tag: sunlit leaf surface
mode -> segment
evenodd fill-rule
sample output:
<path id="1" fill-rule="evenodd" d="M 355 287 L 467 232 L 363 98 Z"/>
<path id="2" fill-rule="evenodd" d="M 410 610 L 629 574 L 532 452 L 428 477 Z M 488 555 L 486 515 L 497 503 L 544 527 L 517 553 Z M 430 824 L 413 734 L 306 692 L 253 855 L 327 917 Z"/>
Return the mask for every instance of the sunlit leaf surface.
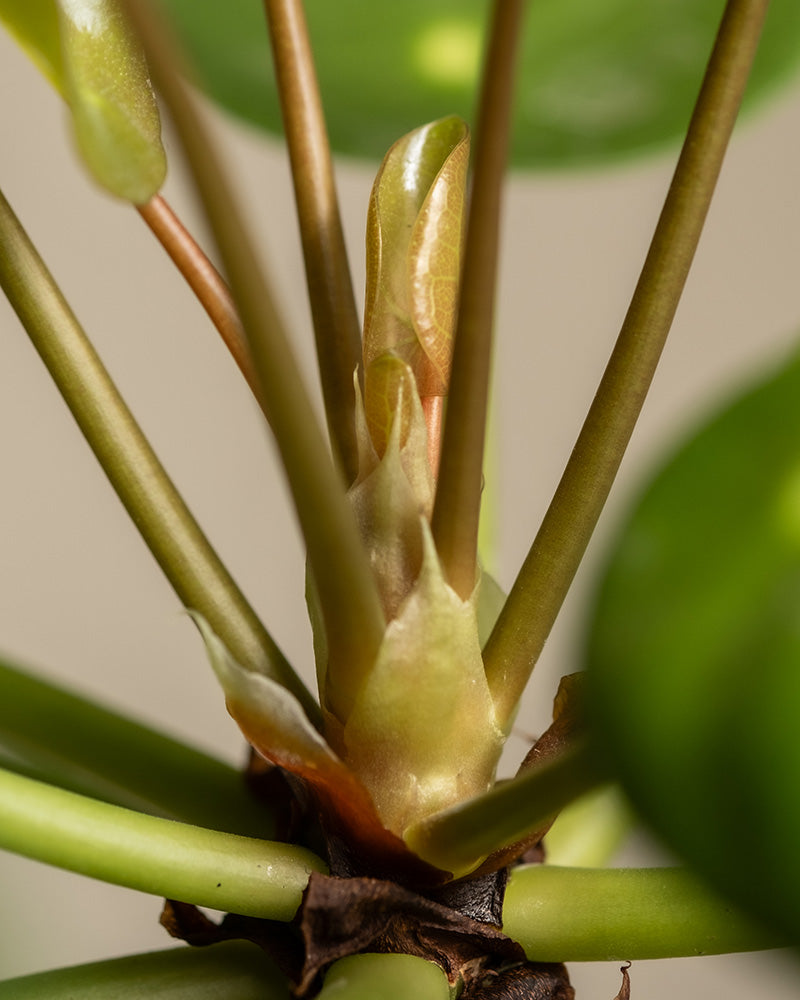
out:
<path id="1" fill-rule="evenodd" d="M 523 46 L 512 158 L 516 166 L 578 165 L 606 160 L 677 139 L 685 127 L 725 0 L 544 0 L 529 6 Z M 307 0 L 306 7 L 333 145 L 339 152 L 378 159 L 396 138 L 423 122 L 456 113 L 471 121 L 488 0 L 405 0 L 401 3 L 376 3 L 372 0 Z M 281 128 L 260 0 L 237 0 L 199 4 L 194 0 L 167 0 L 209 92 L 233 113 L 276 132 Z M 766 92 L 789 73 L 800 53 L 800 7 L 795 0 L 773 0 L 763 43 L 750 88 L 750 97 Z"/>
<path id="2" fill-rule="evenodd" d="M 669 843 L 728 894 L 796 937 L 800 921 L 800 868 L 796 862 L 800 832 L 800 418 L 800 356 L 796 355 L 776 373 L 736 400 L 683 445 L 653 481 L 621 532 L 600 588 L 588 644 L 589 690 L 595 718 L 633 800 Z"/>
<path id="3" fill-rule="evenodd" d="M 161 142 L 159 113 L 144 58 L 129 28 L 118 0 L 0 0 L 0 20 L 69 104 L 76 143 L 83 160 L 96 181 L 114 195 L 141 205 L 158 192 L 166 175 L 166 160 Z"/>

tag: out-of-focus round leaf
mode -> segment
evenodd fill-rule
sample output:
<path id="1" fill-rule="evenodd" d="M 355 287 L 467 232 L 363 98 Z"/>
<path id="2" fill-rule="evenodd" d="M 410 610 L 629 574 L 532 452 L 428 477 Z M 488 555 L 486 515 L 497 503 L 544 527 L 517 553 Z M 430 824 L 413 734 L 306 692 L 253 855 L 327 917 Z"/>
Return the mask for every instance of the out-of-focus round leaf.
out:
<path id="1" fill-rule="evenodd" d="M 800 518 L 800 355 L 796 355 L 776 373 L 733 403 L 682 446 L 652 482 L 620 534 L 599 589 L 588 641 L 588 699 L 597 728 L 634 803 L 671 846 L 731 897 L 797 940 L 800 936 Z"/>
<path id="2" fill-rule="evenodd" d="M 601 162 L 679 138 L 685 129 L 725 0 L 541 0 L 530 4 L 522 44 L 521 74 L 517 96 L 512 159 L 517 166 L 564 166 Z M 471 121 L 488 9 L 488 0 L 306 0 L 305 4 L 333 146 L 340 153 L 379 159 L 395 139 L 422 123 L 455 113 Z M 281 128 L 269 53 L 262 0 L 229 0 L 199 3 L 194 0 L 166 0 L 168 8 L 196 66 L 200 80 L 215 99 L 237 115 L 275 132 Z M 750 88 L 751 99 L 786 77 L 800 55 L 800 5 L 794 0 L 773 0 L 763 41 Z"/>

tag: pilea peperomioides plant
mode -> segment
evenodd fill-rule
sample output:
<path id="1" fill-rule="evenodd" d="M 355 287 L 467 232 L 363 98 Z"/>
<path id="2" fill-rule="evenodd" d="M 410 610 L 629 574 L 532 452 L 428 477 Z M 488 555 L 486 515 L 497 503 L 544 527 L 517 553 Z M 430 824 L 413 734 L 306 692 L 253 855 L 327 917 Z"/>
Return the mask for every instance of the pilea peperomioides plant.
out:
<path id="1" fill-rule="evenodd" d="M 495 0 L 489 28 L 475 134 L 455 115 L 416 128 L 392 145 L 375 180 L 367 222 L 367 292 L 362 336 L 336 204 L 329 151 L 301 4 L 295 0 L 265 0 L 298 209 L 329 441 L 318 426 L 267 277 L 262 273 L 233 193 L 178 68 L 177 50 L 150 4 L 109 0 L 33 4 L 0 3 L 0 15 L 41 64 L 70 106 L 80 148 L 99 182 L 135 205 L 196 292 L 242 369 L 276 441 L 307 549 L 307 589 L 319 698 L 312 696 L 236 586 L 162 468 L 10 206 L 0 198 L 0 282 L 112 484 L 197 627 L 234 718 L 253 750 L 245 781 L 218 763 L 6 666 L 1 671 L 0 846 L 44 861 L 168 898 L 162 921 L 174 935 L 210 949 L 173 952 L 6 982 L 0 996 L 141 995 L 287 996 L 396 997 L 571 997 L 564 961 L 653 957 L 758 948 L 779 943 L 794 929 L 760 930 L 682 870 L 566 869 L 546 865 L 547 833 L 563 809 L 626 771 L 615 760 L 614 739 L 585 719 L 605 698 L 602 664 L 587 714 L 581 677 L 565 676 L 556 694 L 552 725 L 535 743 L 512 780 L 495 784 L 497 765 L 521 697 L 608 495 L 677 307 L 758 44 L 768 0 L 730 0 L 651 247 L 616 346 L 541 529 L 507 598 L 480 565 L 478 546 L 501 190 L 507 155 L 522 0 Z M 140 45 L 179 135 L 230 286 L 230 291 L 158 193 L 164 172 L 157 111 Z M 218 926 L 196 907 L 228 911 Z"/>

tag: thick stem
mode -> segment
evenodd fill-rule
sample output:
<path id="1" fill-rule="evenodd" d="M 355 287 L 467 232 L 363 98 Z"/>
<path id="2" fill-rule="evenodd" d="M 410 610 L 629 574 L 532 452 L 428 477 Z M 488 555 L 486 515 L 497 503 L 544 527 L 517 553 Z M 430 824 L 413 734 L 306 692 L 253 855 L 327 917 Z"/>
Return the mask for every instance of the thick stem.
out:
<path id="1" fill-rule="evenodd" d="M 378 997 L 391 996 L 392 1000 L 450 1000 L 451 992 L 444 973 L 437 965 L 415 956 L 400 954 L 368 954 L 348 956 L 332 964 L 317 1000 L 374 1000 Z"/>
<path id="2" fill-rule="evenodd" d="M 681 868 L 614 869 L 559 868 L 537 864 L 513 870 L 504 901 L 504 932 L 522 944 L 530 960 L 547 962 L 639 960 L 729 953 L 785 946 L 777 935 L 757 926 Z"/>
<path id="3" fill-rule="evenodd" d="M 250 916 L 286 921 L 292 918 L 311 871 L 325 871 L 321 861 L 303 848 L 222 834 L 132 812 L 0 771 L 0 848 L 132 889 Z M 522 944 L 531 961 L 574 961 L 659 958 L 780 947 L 786 942 L 752 924 L 683 871 L 674 869 L 562 869 L 540 865 L 514 870 L 504 904 L 504 931 Z"/>
<path id="4" fill-rule="evenodd" d="M 326 872 L 322 861 L 305 848 L 217 832 L 142 814 L 59 789 L 17 774 L 0 771 L 0 848 L 97 879 L 171 899 L 262 918 L 286 921 L 293 919 L 311 871 Z"/>
<path id="5" fill-rule="evenodd" d="M 285 133 L 291 165 L 321 381 L 330 438 L 348 484 L 355 479 L 358 469 L 353 372 L 361 369 L 361 338 L 359 321 L 343 233 L 325 122 L 303 7 L 299 0 L 265 0 Z"/>
<path id="6" fill-rule="evenodd" d="M 484 650 L 487 677 L 502 725 L 510 720 L 580 562 L 610 490 L 648 390 L 687 277 L 742 98 L 769 0 L 729 0 L 686 138 L 644 266 L 616 344 L 584 424 L 547 513 Z"/>
<path id="7" fill-rule="evenodd" d="M 291 690 L 299 698 L 312 719 L 319 719 L 319 708 L 253 611 L 201 530 L 134 419 L 47 268 L 5 199 L 0 193 L 0 283 L 117 494 L 184 606 L 202 613 L 236 658 L 247 667 L 267 674 Z"/>
<path id="8" fill-rule="evenodd" d="M 498 253 L 502 182 L 506 165 L 510 129 L 515 60 L 524 4 L 521 0 L 496 0 L 483 78 L 474 149 L 475 163 L 460 284 L 460 297 L 450 383 L 432 525 L 435 542 L 450 585 L 466 600 L 470 597 L 476 582 L 478 535 Z"/>
<path id="9" fill-rule="evenodd" d="M 241 324 L 227 284 L 169 205 L 160 194 L 146 204 L 136 207 L 140 214 L 183 276 L 212 321 L 254 394 L 258 399 L 258 384 Z"/>
<path id="10" fill-rule="evenodd" d="M 138 1000 L 149 996 L 169 1000 L 288 1000 L 288 985 L 285 978 L 259 947 L 243 942 L 227 942 L 203 948 L 173 948 L 163 951 L 131 956 L 34 974 L 0 982 L 0 1000 L 102 1000 Z"/>

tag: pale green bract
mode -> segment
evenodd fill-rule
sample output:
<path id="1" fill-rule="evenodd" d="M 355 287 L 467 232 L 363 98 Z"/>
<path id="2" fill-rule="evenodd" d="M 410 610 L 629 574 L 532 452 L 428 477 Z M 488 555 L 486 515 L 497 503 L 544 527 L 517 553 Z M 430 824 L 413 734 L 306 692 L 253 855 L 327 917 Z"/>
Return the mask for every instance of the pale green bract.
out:
<path id="1" fill-rule="evenodd" d="M 434 485 L 428 460 L 427 435 L 414 377 L 408 365 L 389 354 L 404 371 L 385 454 L 380 459 L 362 447 L 362 473 L 349 494 L 373 566 L 389 624 L 372 671 L 342 727 L 342 754 L 366 785 L 385 825 L 400 834 L 408 825 L 490 787 L 504 737 L 497 724 L 481 658 L 476 606 L 479 583 L 469 601 L 463 601 L 445 581 L 429 528 Z M 365 426 L 359 436 L 363 443 Z"/>
<path id="2" fill-rule="evenodd" d="M 127 24 L 119 0 L 0 0 L 0 20 L 68 103 L 78 151 L 95 180 L 111 194 L 136 204 L 144 204 L 158 192 L 166 175 L 166 160 L 160 136 L 160 116 L 143 55 Z"/>
<path id="3" fill-rule="evenodd" d="M 375 665 L 343 729 L 348 760 L 367 787 L 386 826 L 402 833 L 409 825 L 490 788 L 505 737 L 498 726 L 481 659 L 474 597 L 464 602 L 445 582 L 427 525 L 423 523 L 424 557 L 418 580 L 393 621 L 389 625 Z"/>

